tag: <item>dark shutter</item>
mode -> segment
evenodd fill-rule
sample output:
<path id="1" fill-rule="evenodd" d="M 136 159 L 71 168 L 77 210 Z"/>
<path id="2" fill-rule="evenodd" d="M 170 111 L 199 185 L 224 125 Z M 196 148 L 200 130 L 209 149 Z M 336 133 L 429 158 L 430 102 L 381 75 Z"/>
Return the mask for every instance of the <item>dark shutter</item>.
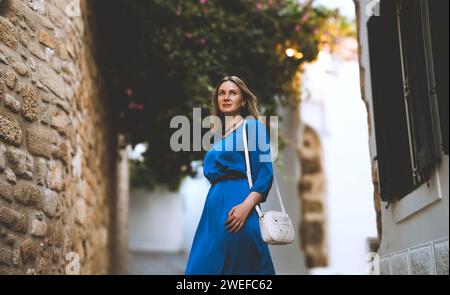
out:
<path id="1" fill-rule="evenodd" d="M 396 16 L 395 1 L 389 0 L 382 0 L 380 4 L 380 16 L 372 16 L 368 22 L 368 32 L 372 93 L 373 97 L 376 144 L 381 197 L 384 202 L 399 199 L 412 190 L 413 184 L 411 163 L 410 158 L 407 126 L 403 87 L 398 31 Z"/>
<path id="2" fill-rule="evenodd" d="M 438 99 L 442 144 L 442 148 L 445 154 L 449 155 L 449 34 L 448 30 L 449 26 L 449 0 L 430 0 L 428 2 L 430 18 L 431 34 L 433 58 L 436 82 L 437 82 L 436 88 Z"/>
<path id="3" fill-rule="evenodd" d="M 416 181 L 419 183 L 429 179 L 437 163 L 436 150 L 432 122 L 432 116 L 430 100 L 430 94 L 431 90 L 428 86 L 424 39 L 423 32 L 423 26 L 420 0 L 402 0 L 401 4 L 400 21 L 405 73 L 404 82 L 408 83 L 405 89 L 405 96 L 407 97 L 409 116 L 409 121 L 411 132 L 412 149 L 414 154 Z"/>

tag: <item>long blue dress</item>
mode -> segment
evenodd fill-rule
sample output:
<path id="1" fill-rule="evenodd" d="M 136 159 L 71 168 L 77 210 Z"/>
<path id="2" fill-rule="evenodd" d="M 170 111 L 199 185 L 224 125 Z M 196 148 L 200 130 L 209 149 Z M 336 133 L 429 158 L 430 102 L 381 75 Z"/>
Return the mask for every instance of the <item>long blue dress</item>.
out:
<path id="1" fill-rule="evenodd" d="M 273 176 L 273 169 L 271 160 L 270 141 L 264 125 L 259 120 L 252 118 L 247 120 L 246 126 L 253 184 L 252 188 L 249 187 L 245 173 L 246 169 L 242 135 L 243 123 L 229 135 L 215 143 L 204 157 L 204 175 L 210 182 L 232 171 L 242 172 L 244 178 L 221 180 L 210 187 L 194 238 L 185 272 L 186 275 L 242 275 L 274 275 L 275 271 L 267 244 L 262 240 L 257 213 L 255 207 L 251 212 L 242 228 L 237 232 L 230 233 L 226 228 L 225 224 L 228 214 L 233 207 L 242 203 L 251 191 L 259 192 L 263 197 L 261 202 L 265 202 L 272 184 Z"/>

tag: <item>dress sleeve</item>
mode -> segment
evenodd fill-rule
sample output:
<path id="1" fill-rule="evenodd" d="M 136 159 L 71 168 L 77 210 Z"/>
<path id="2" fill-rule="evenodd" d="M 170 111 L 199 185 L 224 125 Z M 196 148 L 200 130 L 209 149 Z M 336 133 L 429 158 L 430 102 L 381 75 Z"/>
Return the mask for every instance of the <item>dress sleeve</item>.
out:
<path id="1" fill-rule="evenodd" d="M 261 203 L 265 202 L 272 186 L 273 178 L 273 171 L 270 146 L 270 138 L 267 133 L 265 125 L 255 118 L 247 121 L 246 127 L 247 131 L 247 138 L 253 184 L 249 191 L 254 191 L 260 193 L 262 197 Z"/>

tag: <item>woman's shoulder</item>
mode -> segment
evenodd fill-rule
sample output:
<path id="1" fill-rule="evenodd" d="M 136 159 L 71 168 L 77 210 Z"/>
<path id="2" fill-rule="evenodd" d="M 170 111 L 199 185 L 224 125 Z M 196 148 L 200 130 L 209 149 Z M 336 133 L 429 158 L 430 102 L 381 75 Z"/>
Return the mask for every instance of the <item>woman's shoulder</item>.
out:
<path id="1" fill-rule="evenodd" d="M 258 119 L 252 116 L 248 116 L 248 117 L 244 119 L 247 121 L 247 125 L 252 127 L 255 126 L 259 127 L 260 126 L 264 125 L 260 119 L 258 117 Z"/>
<path id="2" fill-rule="evenodd" d="M 247 126 L 246 127 L 247 131 L 250 135 L 250 136 L 254 134 L 255 136 L 260 138 L 262 140 L 266 135 L 267 137 L 267 131 L 266 126 L 263 121 L 260 118 L 250 117 L 246 118 L 247 122 Z"/>

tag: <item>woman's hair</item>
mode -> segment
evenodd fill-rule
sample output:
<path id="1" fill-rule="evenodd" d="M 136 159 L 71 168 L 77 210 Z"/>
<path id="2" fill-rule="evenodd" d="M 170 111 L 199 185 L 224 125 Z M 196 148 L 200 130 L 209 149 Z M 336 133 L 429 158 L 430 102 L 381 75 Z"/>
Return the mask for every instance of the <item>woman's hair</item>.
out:
<path id="1" fill-rule="evenodd" d="M 248 116 L 252 116 L 256 119 L 260 118 L 259 117 L 259 113 L 257 107 L 257 97 L 253 94 L 242 80 L 236 76 L 226 76 L 218 83 L 212 96 L 211 111 L 211 115 L 219 117 L 222 124 L 222 133 L 224 132 L 225 124 L 225 116 L 220 110 L 218 102 L 218 92 L 220 87 L 224 82 L 229 81 L 233 82 L 240 88 L 244 105 L 240 110 L 240 114 L 244 119 Z M 214 130 L 214 119 L 211 125 L 211 129 Z"/>

